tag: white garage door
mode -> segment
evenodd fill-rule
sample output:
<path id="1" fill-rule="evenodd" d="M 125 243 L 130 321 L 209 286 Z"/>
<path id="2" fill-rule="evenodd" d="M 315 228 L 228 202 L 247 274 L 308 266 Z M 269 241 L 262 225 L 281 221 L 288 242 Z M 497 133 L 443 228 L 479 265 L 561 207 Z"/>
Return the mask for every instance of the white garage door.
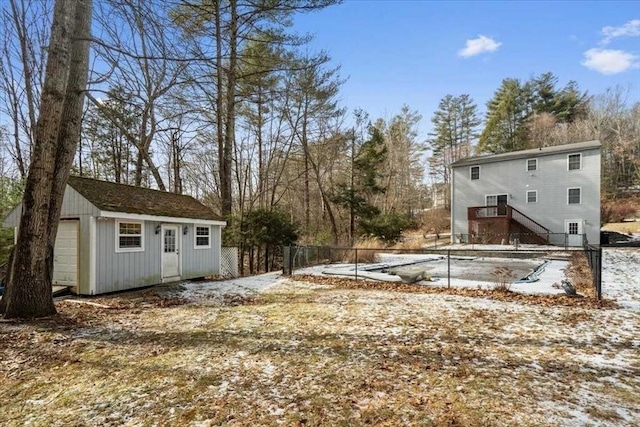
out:
<path id="1" fill-rule="evenodd" d="M 78 221 L 61 221 L 59 224 L 54 250 L 53 284 L 58 285 L 77 287 L 78 283 L 78 245 L 79 225 Z"/>

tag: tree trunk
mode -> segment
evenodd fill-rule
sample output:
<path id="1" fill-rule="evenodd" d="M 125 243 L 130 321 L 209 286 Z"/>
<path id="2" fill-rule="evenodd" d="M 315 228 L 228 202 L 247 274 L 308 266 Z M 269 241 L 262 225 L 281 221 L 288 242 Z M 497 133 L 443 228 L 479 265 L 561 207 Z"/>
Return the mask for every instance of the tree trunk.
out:
<path id="1" fill-rule="evenodd" d="M 232 211 L 232 158 L 233 148 L 235 144 L 235 106 L 237 55 L 238 19 L 237 0 L 230 0 L 229 5 L 231 15 L 229 23 L 229 59 L 226 83 L 226 101 L 224 143 L 222 158 L 222 163 L 220 164 L 221 176 L 220 182 L 221 188 L 221 214 L 226 217 L 230 215 Z M 223 114 L 219 110 L 217 114 Z"/>
<path id="2" fill-rule="evenodd" d="M 49 316 L 56 313 L 52 297 L 53 250 L 64 193 L 80 131 L 80 122 L 82 115 L 83 92 L 86 88 L 91 15 L 91 0 L 57 0 L 55 5 L 49 53 L 39 115 L 35 132 L 34 154 L 27 178 L 23 203 L 23 209 L 15 252 L 9 270 L 4 309 L 6 318 L 28 318 Z"/>

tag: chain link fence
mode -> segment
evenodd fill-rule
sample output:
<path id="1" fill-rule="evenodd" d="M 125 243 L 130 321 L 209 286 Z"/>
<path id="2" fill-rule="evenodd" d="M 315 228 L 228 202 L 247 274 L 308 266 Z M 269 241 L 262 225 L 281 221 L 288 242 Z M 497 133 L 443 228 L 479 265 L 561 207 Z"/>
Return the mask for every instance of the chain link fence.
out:
<path id="1" fill-rule="evenodd" d="M 587 236 L 584 234 L 555 233 L 546 233 L 542 234 L 532 233 L 522 233 L 517 233 L 460 233 L 454 235 L 454 241 L 459 244 L 482 245 L 492 244 L 513 245 L 516 251 L 526 242 L 533 238 L 541 238 L 547 241 L 549 245 L 560 247 L 566 250 L 572 247 L 582 247 Z"/>
<path id="2" fill-rule="evenodd" d="M 586 244 L 571 248 L 543 246 L 536 248 L 518 246 L 518 245 L 484 249 L 473 247 L 460 249 L 442 248 L 403 249 L 331 247 L 325 246 L 284 246 L 283 251 L 283 271 L 284 275 L 305 274 L 304 268 L 322 265 L 329 267 L 344 266 L 345 273 L 355 279 L 371 278 L 371 271 L 378 270 L 386 271 L 384 265 L 387 261 L 381 262 L 381 255 L 388 259 L 394 255 L 433 255 L 440 259 L 440 266 L 430 272 L 438 275 L 441 280 L 446 279 L 447 286 L 451 286 L 451 279 L 477 280 L 490 283 L 494 282 L 496 268 L 505 267 L 512 271 L 516 280 L 524 283 L 528 280 L 535 281 L 537 272 L 542 260 L 561 260 L 569 262 L 571 254 L 577 251 L 584 251 L 592 271 L 593 281 L 597 297 L 601 299 L 601 279 L 602 249 Z M 460 267 L 462 263 L 472 258 L 480 260 L 477 269 Z M 413 261 L 407 260 L 404 265 L 410 270 L 412 265 L 426 262 L 418 258 Z"/>

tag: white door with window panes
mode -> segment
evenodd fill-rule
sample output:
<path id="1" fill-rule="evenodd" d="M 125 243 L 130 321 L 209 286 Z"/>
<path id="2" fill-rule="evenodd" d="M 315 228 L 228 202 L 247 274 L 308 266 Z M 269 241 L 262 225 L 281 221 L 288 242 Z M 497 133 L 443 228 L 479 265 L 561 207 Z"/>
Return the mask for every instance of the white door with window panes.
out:
<path id="1" fill-rule="evenodd" d="M 565 232 L 567 235 L 567 245 L 572 247 L 581 246 L 583 245 L 583 220 L 579 219 L 573 220 L 565 220 Z"/>
<path id="2" fill-rule="evenodd" d="M 180 240 L 181 235 L 180 230 L 180 226 L 176 225 L 162 225 L 162 237 L 161 241 L 162 247 L 162 281 L 179 280 L 180 276 Z"/>
<path id="3" fill-rule="evenodd" d="M 498 194 L 494 195 L 485 195 L 485 206 L 488 206 L 487 211 L 487 216 L 502 216 L 506 215 L 506 207 L 508 203 L 508 194 Z"/>

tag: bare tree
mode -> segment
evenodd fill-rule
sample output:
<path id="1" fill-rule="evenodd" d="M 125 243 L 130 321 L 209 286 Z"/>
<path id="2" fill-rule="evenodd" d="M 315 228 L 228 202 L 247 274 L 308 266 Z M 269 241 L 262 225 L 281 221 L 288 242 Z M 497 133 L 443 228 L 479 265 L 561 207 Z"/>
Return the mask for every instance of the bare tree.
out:
<path id="1" fill-rule="evenodd" d="M 10 121 L 10 138 L 12 143 L 7 147 L 14 160 L 18 173 L 22 178 L 26 177 L 34 139 L 34 135 L 46 58 L 46 45 L 49 35 L 50 11 L 52 6 L 50 0 L 27 1 L 23 0 L 9 0 L 2 3 L 2 12 L 0 17 L 5 24 L 0 43 L 0 93 L 2 97 L 0 112 L 6 114 Z"/>
<path id="2" fill-rule="evenodd" d="M 35 137 L 34 152 L 26 183 L 17 243 L 10 261 L 6 292 L 2 300 L 5 318 L 26 318 L 47 316 L 56 313 L 52 297 L 53 250 L 64 193 L 80 132 L 84 95 L 87 83 L 92 0 L 56 0 L 52 23 L 48 57 L 39 113 L 34 133 Z"/>

